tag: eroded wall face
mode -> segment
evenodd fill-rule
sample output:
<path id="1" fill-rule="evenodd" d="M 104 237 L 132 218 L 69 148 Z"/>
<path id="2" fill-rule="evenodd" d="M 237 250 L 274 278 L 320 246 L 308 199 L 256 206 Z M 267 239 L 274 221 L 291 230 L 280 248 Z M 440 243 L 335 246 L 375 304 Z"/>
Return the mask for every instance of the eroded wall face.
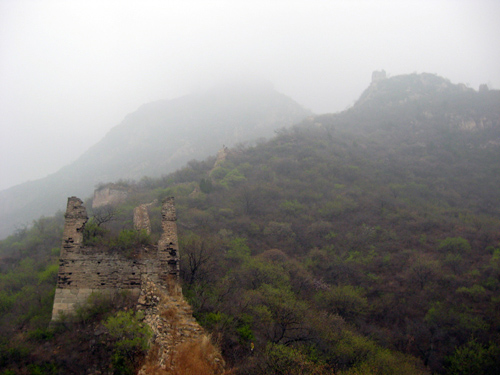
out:
<path id="1" fill-rule="evenodd" d="M 58 282 L 55 296 L 52 319 L 57 319 L 61 313 L 72 314 L 77 306 L 85 303 L 92 293 L 112 294 L 125 291 L 138 297 L 140 293 L 142 281 L 146 275 L 153 279 L 157 279 L 159 268 L 155 247 L 141 249 L 138 253 L 142 259 L 131 259 L 122 254 L 82 247 L 80 250 L 61 260 L 58 277 Z"/>
<path id="2" fill-rule="evenodd" d="M 92 208 L 97 208 L 108 205 L 114 206 L 123 202 L 126 200 L 129 194 L 127 190 L 106 187 L 102 189 L 94 191 L 94 194 Z"/>
<path id="3" fill-rule="evenodd" d="M 175 207 L 174 203 L 174 199 L 170 197 L 165 199 L 162 204 L 162 234 L 158 244 L 158 257 L 161 264 L 162 273 L 159 277 L 164 281 L 174 280 L 178 282 L 180 269 L 176 220 L 177 220 Z"/>
<path id="4" fill-rule="evenodd" d="M 123 288 L 129 289 L 139 287 L 141 283 L 141 276 L 146 274 L 153 278 L 160 272 L 159 263 L 157 259 L 155 247 L 144 247 L 133 254 L 129 257 L 120 251 L 99 250 L 94 248 L 87 248 L 83 247 L 80 252 L 76 252 L 64 258 L 60 259 L 60 264 L 57 287 L 66 289 L 85 288 L 114 288 L 118 289 Z"/>
<path id="5" fill-rule="evenodd" d="M 165 200 L 162 207 L 162 219 L 163 233 L 159 242 L 158 246 L 147 246 L 131 251 L 119 251 L 93 247 L 87 247 L 83 245 L 83 230 L 88 219 L 85 208 L 81 200 L 72 196 L 68 201 L 59 268 L 57 285 L 52 316 L 52 320 L 57 320 L 61 313 L 70 315 L 80 303 L 84 305 L 91 293 L 113 294 L 125 290 L 138 297 L 144 280 L 148 279 L 161 284 L 170 279 L 178 280 L 179 274 L 178 240 L 177 235 L 175 207 L 173 197 Z"/>
<path id="6" fill-rule="evenodd" d="M 133 222 L 134 224 L 134 229 L 139 230 L 145 230 L 147 234 L 151 234 L 151 223 L 149 218 L 148 209 L 148 207 L 152 204 L 144 204 L 137 206 L 134 210 Z"/>
<path id="7" fill-rule="evenodd" d="M 67 204 L 67 209 L 65 215 L 65 224 L 63 234 L 61 257 L 65 256 L 80 248 L 83 242 L 83 232 L 85 224 L 88 219 L 86 209 L 83 205 L 83 203 L 78 197 L 69 197 Z"/>

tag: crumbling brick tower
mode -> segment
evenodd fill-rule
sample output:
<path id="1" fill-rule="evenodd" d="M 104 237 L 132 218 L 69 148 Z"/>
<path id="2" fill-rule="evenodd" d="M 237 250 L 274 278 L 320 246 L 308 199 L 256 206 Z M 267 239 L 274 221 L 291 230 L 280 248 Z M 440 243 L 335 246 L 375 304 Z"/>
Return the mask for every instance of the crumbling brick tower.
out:
<path id="1" fill-rule="evenodd" d="M 177 219 L 173 196 L 163 200 L 161 215 L 162 215 L 162 234 L 158 244 L 158 256 L 162 269 L 167 271 L 162 274 L 162 281 L 171 286 L 174 285 L 178 285 L 179 280 L 180 268 L 178 249 L 178 242 L 176 221 Z"/>
<path id="2" fill-rule="evenodd" d="M 162 224 L 163 232 L 157 246 L 145 245 L 138 249 L 134 249 L 134 256 L 127 256 L 126 252 L 100 247 L 83 246 L 83 233 L 88 217 L 82 201 L 76 197 L 69 197 L 67 206 L 61 251 L 60 264 L 53 308 L 52 321 L 57 320 L 61 314 L 72 314 L 78 305 L 86 302 L 92 293 L 101 293 L 112 294 L 124 290 L 138 298 L 145 280 L 149 279 L 164 287 L 175 292 L 179 292 L 179 257 L 175 206 L 173 197 L 166 198 L 162 203 Z"/>
<path id="3" fill-rule="evenodd" d="M 67 204 L 67 209 L 65 215 L 65 224 L 63 234 L 63 240 L 61 252 L 61 258 L 66 257 L 67 254 L 83 245 L 83 229 L 88 219 L 86 209 L 83 205 L 83 203 L 78 197 L 69 197 Z"/>

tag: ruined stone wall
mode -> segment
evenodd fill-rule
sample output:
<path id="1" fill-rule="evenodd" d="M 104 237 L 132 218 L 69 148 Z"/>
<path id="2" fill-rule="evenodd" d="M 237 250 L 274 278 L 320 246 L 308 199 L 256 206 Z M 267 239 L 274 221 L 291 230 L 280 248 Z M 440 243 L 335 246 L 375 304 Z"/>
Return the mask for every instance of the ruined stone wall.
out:
<path id="1" fill-rule="evenodd" d="M 108 205 L 116 205 L 121 203 L 125 201 L 130 193 L 126 189 L 122 189 L 109 187 L 106 187 L 101 189 L 94 191 L 94 195 L 93 199 L 92 208 L 96 208 Z"/>
<path id="2" fill-rule="evenodd" d="M 177 217 L 173 198 L 169 197 L 164 200 L 162 207 L 162 229 L 163 231 L 160 239 L 158 243 L 158 258 L 161 264 L 161 269 L 167 272 L 160 276 L 164 282 L 168 282 L 170 280 L 178 281 L 180 270 L 178 250 L 177 225 L 176 224 Z"/>
<path id="3" fill-rule="evenodd" d="M 376 71 L 372 72 L 372 83 L 375 83 L 383 80 L 387 78 L 387 76 L 385 70 L 380 70 L 382 71 Z"/>
<path id="4" fill-rule="evenodd" d="M 73 196 L 73 197 L 68 198 L 67 209 L 65 215 L 65 224 L 63 232 L 63 239 L 61 256 L 63 256 L 67 253 L 70 253 L 76 249 L 80 248 L 82 246 L 83 238 L 83 232 L 84 226 L 88 219 L 86 209 L 83 205 L 83 202 L 78 198 Z"/>
<path id="5" fill-rule="evenodd" d="M 214 162 L 214 168 L 218 166 L 223 163 L 226 159 L 229 153 L 229 148 L 224 145 L 223 146 L 217 153 L 215 164 Z"/>
<path id="6" fill-rule="evenodd" d="M 138 297 L 140 293 L 142 283 L 147 279 L 160 283 L 171 279 L 178 280 L 179 266 L 175 207 L 173 198 L 167 198 L 163 204 L 162 215 L 162 225 L 164 229 L 159 246 L 147 246 L 129 251 L 115 251 L 108 249 L 83 246 L 83 232 L 87 218 L 86 210 L 81 200 L 72 196 L 68 200 L 63 237 L 57 285 L 53 309 L 52 320 L 57 319 L 61 313 L 71 314 L 78 305 L 86 302 L 91 293 L 115 293 L 125 289 Z"/>
<path id="7" fill-rule="evenodd" d="M 151 203 L 149 204 L 144 204 L 137 206 L 134 210 L 134 214 L 133 218 L 134 228 L 137 230 L 144 230 L 149 234 L 151 234 L 151 223 L 149 218 L 148 209 L 152 204 Z"/>
<path id="8" fill-rule="evenodd" d="M 132 260 L 121 254 L 115 254 L 90 248 L 83 252 L 61 260 L 53 309 L 52 320 L 57 319 L 60 313 L 71 314 L 79 304 L 84 304 L 92 293 L 113 294 L 125 290 L 138 298 L 142 281 L 147 274 L 156 279 L 159 272 L 157 259 L 148 259 Z M 140 249 L 146 251 L 149 249 Z"/>
<path id="9" fill-rule="evenodd" d="M 191 354 L 191 348 L 198 346 L 204 348 L 204 359 L 206 367 L 211 369 L 210 374 L 225 374 L 225 363 L 219 351 L 211 344 L 210 339 L 201 326 L 197 323 L 192 314 L 192 308 L 185 300 L 180 291 L 173 292 L 147 279 L 143 284 L 137 308 L 145 313 L 144 322 L 150 326 L 153 332 L 151 346 L 147 354 L 145 362 L 139 371 L 137 375 L 160 374 L 180 374 L 185 370 L 178 367 L 177 359 L 179 351 L 188 349 Z"/>

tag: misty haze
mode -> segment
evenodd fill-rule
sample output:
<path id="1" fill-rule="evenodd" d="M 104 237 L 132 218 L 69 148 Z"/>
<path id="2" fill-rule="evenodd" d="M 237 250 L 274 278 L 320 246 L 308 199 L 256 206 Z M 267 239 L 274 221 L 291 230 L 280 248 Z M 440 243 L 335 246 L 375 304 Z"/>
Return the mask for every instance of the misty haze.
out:
<path id="1" fill-rule="evenodd" d="M 496 374 L 500 365 L 500 229 L 500 100 L 499 3 L 492 1 L 356 1 L 188 2 L 142 1 L 32 1 L 0 2 L 0 374 Z"/>

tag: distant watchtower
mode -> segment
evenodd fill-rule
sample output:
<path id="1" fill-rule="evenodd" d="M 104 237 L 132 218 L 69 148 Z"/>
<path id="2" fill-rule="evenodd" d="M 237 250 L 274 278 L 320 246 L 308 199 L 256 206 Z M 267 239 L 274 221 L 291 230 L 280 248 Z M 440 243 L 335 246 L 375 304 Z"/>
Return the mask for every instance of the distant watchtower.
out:
<path id="1" fill-rule="evenodd" d="M 479 87 L 479 92 L 485 92 L 489 91 L 489 88 L 487 84 L 480 84 Z"/>
<path id="2" fill-rule="evenodd" d="M 375 83 L 386 79 L 387 77 L 385 70 L 380 70 L 382 71 L 374 71 L 372 74 L 372 83 Z"/>

